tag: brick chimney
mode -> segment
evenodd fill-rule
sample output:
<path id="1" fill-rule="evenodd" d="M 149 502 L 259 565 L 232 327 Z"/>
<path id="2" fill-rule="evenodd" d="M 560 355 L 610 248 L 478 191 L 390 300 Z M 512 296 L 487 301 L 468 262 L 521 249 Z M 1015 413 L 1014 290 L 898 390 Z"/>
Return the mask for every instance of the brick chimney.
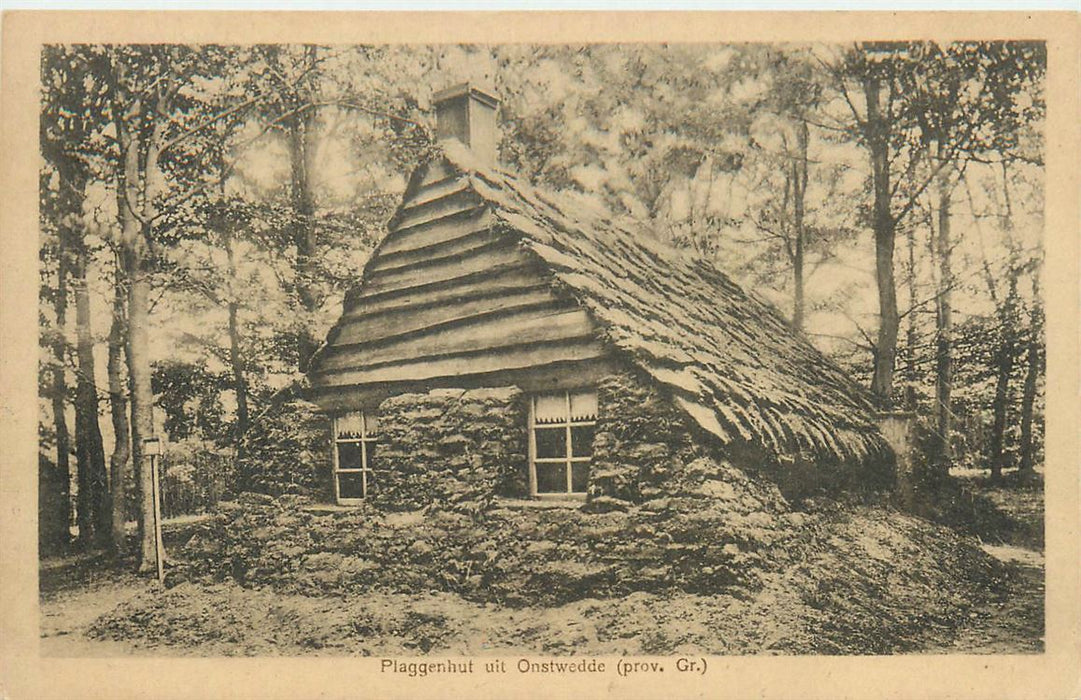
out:
<path id="1" fill-rule="evenodd" d="M 491 167 L 496 164 L 498 135 L 497 122 L 498 99 L 489 91 L 468 83 L 463 83 L 438 92 L 433 96 L 432 101 L 436 111 L 438 139 L 455 138 L 469 148 L 479 163 Z"/>

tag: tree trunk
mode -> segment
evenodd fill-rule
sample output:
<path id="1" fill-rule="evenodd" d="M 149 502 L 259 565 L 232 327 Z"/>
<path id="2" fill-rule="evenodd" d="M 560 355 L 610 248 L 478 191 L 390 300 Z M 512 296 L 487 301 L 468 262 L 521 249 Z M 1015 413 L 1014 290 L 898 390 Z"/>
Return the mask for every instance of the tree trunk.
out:
<path id="1" fill-rule="evenodd" d="M 916 324 L 917 312 L 917 300 L 915 242 L 915 229 L 912 228 L 907 238 L 908 268 L 908 298 L 909 310 L 907 314 L 906 342 L 905 387 L 905 410 L 912 412 L 918 409 L 917 389 L 918 376 L 916 358 L 918 337 Z"/>
<path id="2" fill-rule="evenodd" d="M 875 265 L 879 302 L 879 327 L 876 342 L 873 377 L 871 387 L 872 392 L 883 407 L 890 407 L 900 319 L 897 304 L 893 262 L 895 239 L 895 221 L 891 212 L 890 171 L 888 133 L 889 128 L 881 109 L 881 80 L 875 76 L 868 76 L 863 83 L 867 106 L 866 138 L 870 154 L 873 189 L 873 225 L 875 240 Z"/>
<path id="3" fill-rule="evenodd" d="M 121 552 L 125 549 L 127 512 L 126 502 L 128 489 L 128 462 L 130 455 L 130 441 L 127 398 L 123 374 L 123 366 L 126 341 L 126 284 L 121 261 L 116 260 L 113 307 L 108 349 L 108 379 L 111 417 L 115 442 L 109 464 L 112 508 L 112 544 L 114 551 Z"/>
<path id="4" fill-rule="evenodd" d="M 1001 481 L 1004 459 L 1004 444 L 1009 386 L 1009 381 L 1013 363 L 1012 350 L 1004 344 L 997 352 L 996 384 L 993 423 L 989 459 L 993 481 Z"/>
<path id="5" fill-rule="evenodd" d="M 242 465 L 246 451 L 245 447 L 249 424 L 248 389 L 240 345 L 239 312 L 237 285 L 236 243 L 231 222 L 226 216 L 221 216 L 221 231 L 227 255 L 228 302 L 227 306 L 229 343 L 229 358 L 237 404 L 236 422 L 234 435 L 235 457 L 239 491 L 249 490 L 250 486 L 248 475 Z M 223 141 L 220 152 L 219 167 L 219 194 L 224 207 L 226 171 L 224 163 L 224 155 L 225 145 Z"/>
<path id="6" fill-rule="evenodd" d="M 1000 342 L 995 354 L 996 384 L 991 442 L 988 457 L 993 481 L 1000 481 L 1005 460 L 1005 431 L 1008 412 L 1010 378 L 1012 373 L 1015 353 L 1015 333 L 1017 294 L 1017 269 L 1012 269 L 1010 273 L 1008 293 L 1000 313 Z"/>
<path id="7" fill-rule="evenodd" d="M 291 171 L 291 202 L 294 213 L 293 240 L 296 250 L 296 288 L 298 300 L 304 314 L 298 331 L 297 348 L 299 370 L 304 371 L 317 346 L 311 333 L 309 316 L 317 309 L 316 295 L 312 286 L 313 274 L 314 234 L 313 219 L 314 205 L 309 174 L 309 159 L 308 154 L 311 120 L 305 113 L 289 121 L 289 140 Z"/>
<path id="8" fill-rule="evenodd" d="M 144 442 L 154 437 L 153 402 L 149 348 L 149 304 L 150 282 L 149 247 L 152 232 L 148 223 L 161 175 L 158 171 L 158 159 L 163 131 L 160 117 L 155 122 L 148 142 L 144 148 L 137 131 L 129 130 L 122 115 L 128 110 L 118 106 L 114 111 L 118 142 L 123 159 L 118 170 L 119 215 L 122 232 L 121 239 L 127 286 L 127 341 L 126 348 L 130 396 L 132 453 L 140 507 L 140 573 L 156 569 L 156 540 L 154 532 L 153 477 Z M 137 102 L 131 106 L 134 113 L 146 108 L 152 116 L 163 112 L 160 100 L 150 108 Z M 140 154 L 145 151 L 145 160 L 140 164 Z"/>
<path id="9" fill-rule="evenodd" d="M 318 296 L 313 285 L 314 275 L 315 234 L 314 227 L 314 199 L 311 180 L 313 149 L 312 139 L 315 113 L 313 109 L 303 109 L 287 121 L 290 159 L 291 185 L 291 203 L 294 215 L 293 240 L 296 250 L 296 266 L 295 273 L 297 297 L 304 316 L 297 338 L 298 368 L 304 372 L 318 344 L 311 331 L 311 317 L 319 306 Z M 313 66 L 316 58 L 316 47 L 308 44 L 305 48 L 305 66 Z M 299 109 L 303 104 L 297 104 L 294 108 Z"/>
<path id="10" fill-rule="evenodd" d="M 154 430 L 152 412 L 153 398 L 149 352 L 149 271 L 139 255 L 133 255 L 128 267 L 128 330 L 127 347 L 131 401 L 132 450 L 137 475 L 140 510 L 140 558 L 139 571 L 144 572 L 156 569 L 156 543 L 154 530 L 153 479 L 149 457 L 145 449 L 145 441 L 154 437 Z"/>
<path id="11" fill-rule="evenodd" d="M 953 372 L 952 359 L 952 287 L 954 282 L 952 272 L 952 244 L 950 223 L 951 209 L 951 183 L 948 169 L 943 167 L 938 174 L 938 191 L 939 199 L 937 244 L 935 250 L 939 265 L 939 288 L 936 295 L 935 429 L 936 436 L 932 459 L 936 472 L 942 475 L 948 473 L 951 454 L 950 438 L 952 427 L 951 397 Z M 940 155 L 943 147 L 939 144 Z"/>
<path id="12" fill-rule="evenodd" d="M 99 424 L 98 401 L 87 272 L 89 255 L 84 242 L 78 249 L 74 285 L 76 304 L 77 353 L 78 368 L 75 405 L 76 413 L 76 437 L 79 487 L 78 504 L 79 540 L 82 547 L 100 546 L 107 547 L 111 536 L 111 517 L 109 504 L 108 477 L 106 472 L 103 442 Z"/>
<path id="13" fill-rule="evenodd" d="M 805 198 L 808 175 L 808 145 L 809 137 L 807 121 L 799 119 L 796 126 L 797 140 L 797 157 L 793 164 L 793 226 L 794 244 L 793 261 L 794 297 L 793 326 L 800 331 L 804 328 L 805 305 L 805 285 L 804 281 L 805 263 L 805 243 L 806 239 L 804 219 L 805 211 Z"/>
<path id="14" fill-rule="evenodd" d="M 1022 413 L 1020 447 L 1020 471 L 1022 478 L 1030 478 L 1034 475 L 1035 449 L 1033 431 L 1034 409 L 1038 380 L 1042 367 L 1043 323 L 1038 271 L 1034 270 L 1032 282 L 1032 304 L 1028 334 L 1027 365 L 1022 401 Z"/>
<path id="15" fill-rule="evenodd" d="M 243 459 L 245 452 L 245 441 L 249 426 L 248 389 L 240 345 L 239 316 L 239 305 L 234 294 L 235 290 L 231 290 L 228 309 L 229 354 L 237 405 L 236 430 L 235 440 L 236 458 L 238 463 Z M 230 284 L 236 279 L 235 249 L 232 235 L 228 234 L 226 240 Z"/>
<path id="16" fill-rule="evenodd" d="M 62 504 L 63 512 L 57 514 L 55 545 L 65 549 L 70 543 L 71 502 L 70 493 L 71 472 L 70 467 L 71 444 L 66 416 L 67 396 L 66 369 L 66 343 L 65 339 L 68 273 L 68 255 L 66 237 L 61 226 L 58 232 L 58 260 L 56 296 L 54 300 L 55 322 L 54 336 L 51 343 L 54 365 L 52 371 L 52 392 L 51 401 L 56 437 L 56 478 L 58 489 L 58 502 Z"/>

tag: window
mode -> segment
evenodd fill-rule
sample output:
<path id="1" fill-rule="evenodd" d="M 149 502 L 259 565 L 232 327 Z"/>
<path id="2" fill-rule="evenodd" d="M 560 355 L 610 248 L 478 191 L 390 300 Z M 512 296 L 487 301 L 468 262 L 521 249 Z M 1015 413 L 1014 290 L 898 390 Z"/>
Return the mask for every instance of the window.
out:
<path id="1" fill-rule="evenodd" d="M 351 412 L 337 416 L 334 421 L 334 476 L 336 501 L 341 504 L 357 503 L 368 496 L 375 484 L 373 468 L 376 456 L 378 426 L 375 417 L 361 412 Z"/>
<path id="2" fill-rule="evenodd" d="M 597 396 L 595 392 L 565 392 L 537 395 L 532 398 L 530 410 L 530 486 L 532 495 L 543 498 L 557 495 L 585 497 L 597 412 Z"/>

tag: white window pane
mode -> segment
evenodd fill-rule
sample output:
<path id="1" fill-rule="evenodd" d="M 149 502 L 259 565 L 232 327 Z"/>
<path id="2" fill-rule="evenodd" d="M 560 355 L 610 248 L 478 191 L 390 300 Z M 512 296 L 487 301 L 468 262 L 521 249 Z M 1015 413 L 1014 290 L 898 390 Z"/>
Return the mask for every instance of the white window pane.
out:
<path id="1" fill-rule="evenodd" d="M 337 417 L 335 422 L 336 432 L 336 437 L 340 439 L 360 439 L 362 432 L 362 413 L 358 412 L 351 412 L 342 414 Z"/>
<path id="2" fill-rule="evenodd" d="M 538 423 L 549 423 L 562 421 L 566 421 L 567 415 L 566 397 L 563 393 L 555 395 L 540 395 L 535 398 L 535 421 Z"/>
<path id="3" fill-rule="evenodd" d="M 597 394 L 594 392 L 570 393 L 570 415 L 572 420 L 580 421 L 583 420 L 595 420 L 598 413 L 598 407 Z"/>
<path id="4" fill-rule="evenodd" d="M 378 418 L 372 414 L 363 414 L 365 420 L 366 436 L 371 437 L 377 435 L 379 430 Z"/>

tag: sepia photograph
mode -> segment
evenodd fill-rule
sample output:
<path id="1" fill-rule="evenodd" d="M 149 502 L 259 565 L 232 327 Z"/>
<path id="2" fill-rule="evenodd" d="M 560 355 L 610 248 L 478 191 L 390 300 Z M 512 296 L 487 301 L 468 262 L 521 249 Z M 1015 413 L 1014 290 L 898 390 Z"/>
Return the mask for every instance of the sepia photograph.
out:
<path id="1" fill-rule="evenodd" d="M 1045 510 L 1048 308 L 1048 41 L 1034 38 L 880 40 L 870 35 L 849 40 L 492 42 L 42 42 L 37 48 L 38 140 L 37 183 L 36 284 L 36 365 L 36 473 L 37 645 L 42 660 L 113 657 L 370 657 L 382 681 L 476 675 L 520 682 L 588 674 L 639 679 L 705 675 L 719 657 L 1042 656 L 1046 651 Z"/>

